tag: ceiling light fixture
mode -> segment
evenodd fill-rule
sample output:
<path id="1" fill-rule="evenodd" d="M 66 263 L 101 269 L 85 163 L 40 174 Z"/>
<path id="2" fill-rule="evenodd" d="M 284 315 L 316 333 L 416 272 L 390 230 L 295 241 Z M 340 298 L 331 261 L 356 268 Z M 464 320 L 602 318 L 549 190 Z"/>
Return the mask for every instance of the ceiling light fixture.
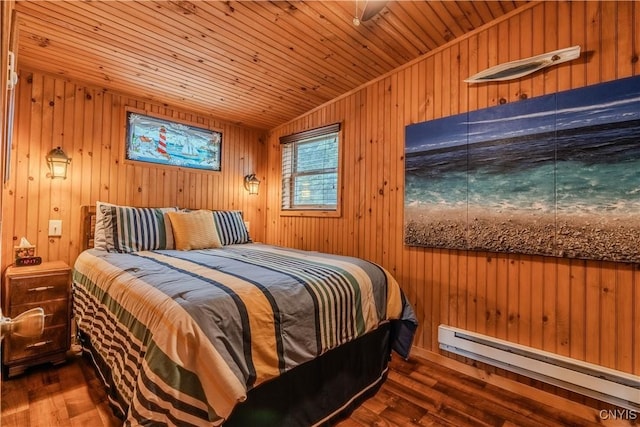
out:
<path id="1" fill-rule="evenodd" d="M 359 13 L 358 4 L 358 0 L 355 0 L 355 15 L 353 21 L 354 26 L 359 26 L 361 22 L 365 22 L 371 19 L 376 15 L 381 12 L 388 2 L 387 0 L 365 0 L 364 5 L 362 9 L 362 13 Z"/>

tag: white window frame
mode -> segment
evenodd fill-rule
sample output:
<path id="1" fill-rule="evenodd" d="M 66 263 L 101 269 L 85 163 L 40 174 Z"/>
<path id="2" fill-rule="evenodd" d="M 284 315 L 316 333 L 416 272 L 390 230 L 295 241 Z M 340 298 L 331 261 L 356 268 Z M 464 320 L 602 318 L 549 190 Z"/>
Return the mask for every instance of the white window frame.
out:
<path id="1" fill-rule="evenodd" d="M 342 140 L 341 123 L 334 124 L 297 133 L 280 137 L 281 151 L 281 172 L 282 170 L 281 183 L 280 214 L 283 216 L 320 216 L 339 217 L 341 210 L 341 180 L 342 170 L 341 166 L 342 158 Z M 299 146 L 313 141 L 324 136 L 328 136 L 336 134 L 338 149 L 337 169 L 320 169 L 310 172 L 304 172 L 296 173 L 295 171 L 287 169 L 287 165 L 291 165 L 295 164 L 295 157 L 297 154 Z M 293 205 L 293 188 L 296 176 L 304 176 L 337 172 L 336 205 Z M 292 200 L 290 204 L 285 203 L 286 199 Z M 286 156 L 295 156 L 287 160 Z"/>

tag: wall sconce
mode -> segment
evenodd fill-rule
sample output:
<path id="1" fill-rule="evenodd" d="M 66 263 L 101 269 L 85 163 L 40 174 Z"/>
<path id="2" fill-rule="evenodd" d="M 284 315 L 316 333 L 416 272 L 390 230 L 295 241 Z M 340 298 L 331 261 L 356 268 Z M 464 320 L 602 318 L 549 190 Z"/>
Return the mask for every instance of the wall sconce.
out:
<path id="1" fill-rule="evenodd" d="M 246 190 L 248 190 L 249 194 L 252 195 L 257 195 L 258 193 L 260 182 L 257 178 L 255 174 L 249 174 L 244 177 L 244 186 Z"/>
<path id="2" fill-rule="evenodd" d="M 51 150 L 46 157 L 47 162 L 50 170 L 50 175 L 52 179 L 61 178 L 65 180 L 67 176 L 67 172 L 68 164 L 72 161 L 64 152 L 60 147 Z"/>

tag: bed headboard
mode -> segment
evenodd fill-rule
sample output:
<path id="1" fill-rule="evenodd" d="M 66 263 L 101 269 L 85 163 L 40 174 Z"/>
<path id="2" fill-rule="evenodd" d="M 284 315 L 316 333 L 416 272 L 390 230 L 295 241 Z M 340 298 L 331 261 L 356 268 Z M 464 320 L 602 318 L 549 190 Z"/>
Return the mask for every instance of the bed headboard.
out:
<path id="1" fill-rule="evenodd" d="M 81 226 L 81 251 L 95 247 L 94 246 L 94 233 L 95 227 L 96 209 L 96 205 L 86 205 L 81 207 L 81 219 L 82 217 Z"/>

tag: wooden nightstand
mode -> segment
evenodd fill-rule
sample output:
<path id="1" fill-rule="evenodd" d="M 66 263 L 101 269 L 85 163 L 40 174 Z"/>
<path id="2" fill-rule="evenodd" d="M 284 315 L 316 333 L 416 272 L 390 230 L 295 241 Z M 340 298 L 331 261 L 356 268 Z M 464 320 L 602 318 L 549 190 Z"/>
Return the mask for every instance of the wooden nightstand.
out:
<path id="1" fill-rule="evenodd" d="M 66 353 L 70 346 L 70 324 L 71 304 L 70 295 L 71 269 L 67 264 L 61 261 L 45 262 L 37 266 L 19 267 L 11 266 L 6 269 L 2 289 L 2 309 L 4 315 L 13 318 L 30 308 L 43 307 L 45 314 L 45 328 L 42 336 L 38 338 L 25 338 L 9 335 L 3 339 L 2 354 L 3 371 L 7 377 L 22 373 L 27 367 L 47 362 L 58 364 L 64 362 Z"/>

